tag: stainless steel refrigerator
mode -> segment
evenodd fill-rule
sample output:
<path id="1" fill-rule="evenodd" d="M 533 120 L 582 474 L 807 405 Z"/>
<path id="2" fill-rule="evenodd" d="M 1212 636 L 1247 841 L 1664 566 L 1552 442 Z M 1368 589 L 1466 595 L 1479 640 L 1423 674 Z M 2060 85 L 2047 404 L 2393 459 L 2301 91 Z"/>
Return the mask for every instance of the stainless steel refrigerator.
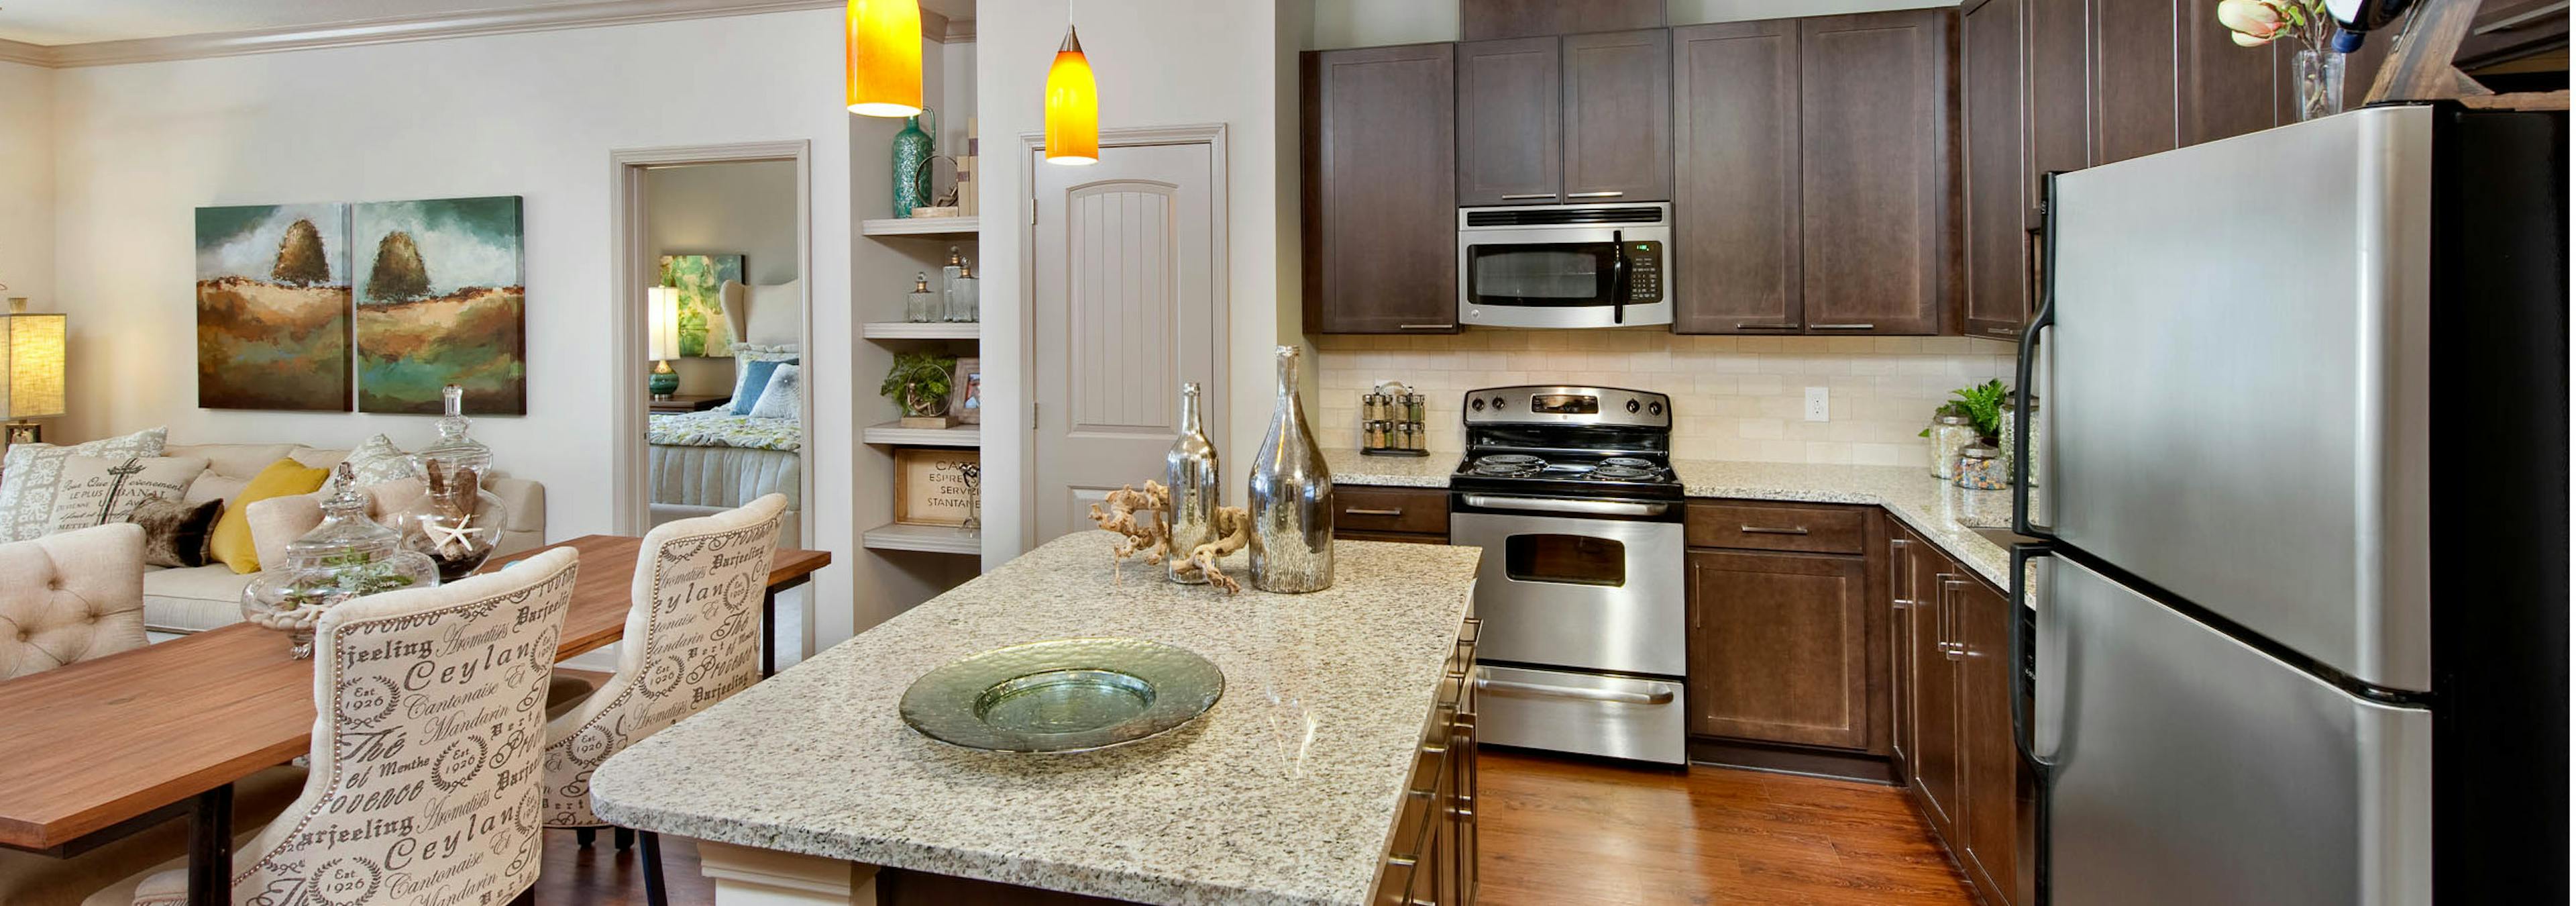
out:
<path id="1" fill-rule="evenodd" d="M 2565 115 L 2398 106 L 2371 108 L 2053 177 L 2048 212 L 2046 302 L 2022 343 L 2019 424 L 2033 426 L 2037 475 L 2017 491 L 2017 528 L 2048 541 L 2017 552 L 2016 736 L 2040 778 L 2034 884 L 2040 902 L 2084 906 L 2566 902 L 2567 892 L 2567 129 Z"/>

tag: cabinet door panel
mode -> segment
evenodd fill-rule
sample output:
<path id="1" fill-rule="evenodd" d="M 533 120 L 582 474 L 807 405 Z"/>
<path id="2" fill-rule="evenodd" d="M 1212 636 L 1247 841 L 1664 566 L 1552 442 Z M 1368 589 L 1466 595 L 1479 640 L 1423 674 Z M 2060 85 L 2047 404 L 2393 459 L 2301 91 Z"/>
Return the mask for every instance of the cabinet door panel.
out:
<path id="1" fill-rule="evenodd" d="M 1693 626 L 1690 686 L 1693 732 L 1708 735 L 1850 749 L 1868 748 L 1873 728 L 1868 696 L 1877 659 L 1869 651 L 1870 625 L 1879 609 L 1867 594 L 1866 562 L 1854 557 L 1693 552 L 1688 555 Z"/>
<path id="2" fill-rule="evenodd" d="M 2176 0 L 2092 0 L 2093 14 L 2087 41 L 2093 60 L 2093 123 L 2095 130 L 2092 163 L 2100 165 L 2176 148 Z"/>
<path id="3" fill-rule="evenodd" d="M 1896 776 L 1901 780 L 1911 776 L 1911 752 L 1915 749 L 1912 684 L 1914 667 L 1912 613 L 1915 603 L 1914 562 L 1921 543 L 1890 517 L 1887 522 L 1888 555 L 1883 568 L 1887 576 L 1890 620 L 1888 645 L 1891 698 L 1891 754 Z"/>
<path id="4" fill-rule="evenodd" d="M 1668 31 L 1654 30 L 1574 35 L 1563 38 L 1564 120 L 1563 194 L 1568 202 L 1669 201 L 1673 163 L 1670 126 L 1672 82 Z"/>
<path id="5" fill-rule="evenodd" d="M 1455 70 L 1452 44 L 1433 44 L 1310 53 L 1302 59 L 1305 322 L 1308 330 L 1323 333 L 1454 332 L 1456 320 L 1456 206 L 1453 181 Z"/>
<path id="6" fill-rule="evenodd" d="M 1947 195 L 1953 188 L 1949 126 L 1953 85 L 1949 60 L 1955 36 L 1949 9 L 1803 18 L 1801 72 L 1803 305 L 1807 332 L 1831 334 L 1933 334 L 1941 327 L 1940 312 L 1955 273 L 1956 211 Z"/>
<path id="7" fill-rule="evenodd" d="M 1689 26 L 1673 30 L 1674 131 L 1677 167 L 1674 331 L 1678 333 L 1777 333 L 1794 331 L 1801 325 L 1801 252 L 1799 88 L 1799 33 L 1794 19 Z"/>
<path id="8" fill-rule="evenodd" d="M 1561 199 L 1561 40 L 1552 36 L 1459 44 L 1457 71 L 1457 202 L 1465 206 L 1553 203 Z"/>
<path id="9" fill-rule="evenodd" d="M 1965 152 L 1966 242 L 1966 334 L 1973 336 L 2016 338 L 2029 313 L 2025 187 L 2027 183 L 2023 19 L 2026 0 L 1985 0 L 1965 8 L 1961 29 L 1961 93 Z"/>
<path id="10" fill-rule="evenodd" d="M 2011 904 L 2016 886 L 2017 845 L 2016 820 L 2020 756 L 2013 739 L 2010 704 L 2010 614 L 2006 597 L 1980 581 L 1968 580 L 1955 587 L 1956 629 L 1964 653 L 1960 661 L 1963 767 L 1965 779 L 1964 833 L 1950 839 L 1959 847 L 1958 860 L 1990 903 Z"/>
<path id="11" fill-rule="evenodd" d="M 1911 684 L 1915 744 L 1907 778 L 1935 831 L 1945 840 L 1956 840 L 1955 816 L 1959 815 L 1961 782 L 1959 716 L 1956 662 L 1949 657 L 1942 644 L 1948 640 L 1950 596 L 1942 586 L 1956 570 L 1943 555 L 1918 544 L 1913 557 L 1918 604 L 1911 608 L 1913 674 Z"/>
<path id="12" fill-rule="evenodd" d="M 2177 37 L 2177 145 L 2187 146 L 2271 128 L 2278 121 L 2295 120 L 2295 110 L 2287 112 L 2288 120 L 2278 119 L 2275 53 L 2287 54 L 2291 41 L 2250 48 L 2236 45 L 2216 17 L 2217 3 L 2200 0 L 2175 0 L 2180 31 Z"/>
<path id="13" fill-rule="evenodd" d="M 2086 30 L 2086 0 L 2024 0 L 2027 116 L 2029 168 L 2025 199 L 2035 208 L 2028 222 L 2035 228 L 2041 222 L 2036 209 L 2041 201 L 2042 181 L 2046 172 L 2078 170 L 2090 165 Z"/>

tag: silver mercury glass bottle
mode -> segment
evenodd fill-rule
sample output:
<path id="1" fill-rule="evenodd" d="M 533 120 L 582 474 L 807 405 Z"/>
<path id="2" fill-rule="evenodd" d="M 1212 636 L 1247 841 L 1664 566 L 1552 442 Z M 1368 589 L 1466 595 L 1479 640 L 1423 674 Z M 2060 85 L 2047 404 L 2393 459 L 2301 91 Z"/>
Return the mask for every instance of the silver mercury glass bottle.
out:
<path id="1" fill-rule="evenodd" d="M 1329 471 L 1305 419 L 1298 393 L 1299 349 L 1283 345 L 1277 349 L 1278 385 L 1274 414 L 1250 475 L 1248 509 L 1251 520 L 1250 563 L 1255 587 L 1263 591 L 1293 593 L 1319 591 L 1333 584 L 1333 486 Z"/>
<path id="2" fill-rule="evenodd" d="M 1203 430 L 1200 408 L 1201 387 L 1194 381 L 1183 385 L 1180 406 L 1182 432 L 1167 453 L 1165 479 L 1170 495 L 1169 527 L 1171 554 L 1166 558 L 1167 578 L 1182 584 L 1205 584 L 1209 579 L 1195 570 L 1183 571 L 1188 553 L 1197 546 L 1215 541 L 1215 510 L 1222 505 L 1222 477 L 1218 453 Z"/>

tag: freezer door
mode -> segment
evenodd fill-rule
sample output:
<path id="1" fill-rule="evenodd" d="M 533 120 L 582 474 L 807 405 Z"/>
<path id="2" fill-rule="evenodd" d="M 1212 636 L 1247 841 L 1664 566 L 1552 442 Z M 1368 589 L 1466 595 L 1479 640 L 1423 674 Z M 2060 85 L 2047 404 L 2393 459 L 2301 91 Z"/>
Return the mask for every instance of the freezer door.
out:
<path id="1" fill-rule="evenodd" d="M 2431 903 L 2431 712 L 2364 701 L 2084 567 L 2060 558 L 2043 558 L 2032 599 L 2038 604 L 2031 751 L 2051 766 L 2043 799 L 2045 902 L 2075 906 L 2416 906 Z"/>
<path id="2" fill-rule="evenodd" d="M 2429 689 L 2427 443 L 2432 434 L 2426 376 L 2432 110 L 2424 106 L 2368 109 L 2066 174 L 2056 179 L 2055 329 L 2046 339 L 2054 372 L 2041 400 L 2050 447 L 2046 476 L 2058 536 L 2069 544 L 2367 683 L 2405 691 Z"/>

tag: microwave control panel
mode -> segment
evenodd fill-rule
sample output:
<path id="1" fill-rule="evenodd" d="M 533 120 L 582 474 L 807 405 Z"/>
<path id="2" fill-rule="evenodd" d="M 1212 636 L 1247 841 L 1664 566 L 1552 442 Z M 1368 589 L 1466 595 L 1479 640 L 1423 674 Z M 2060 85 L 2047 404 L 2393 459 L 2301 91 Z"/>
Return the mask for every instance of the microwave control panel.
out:
<path id="1" fill-rule="evenodd" d="M 1664 247 L 1662 242 L 1628 242 L 1626 252 L 1630 264 L 1627 290 L 1629 303 L 1652 303 L 1664 300 Z"/>

